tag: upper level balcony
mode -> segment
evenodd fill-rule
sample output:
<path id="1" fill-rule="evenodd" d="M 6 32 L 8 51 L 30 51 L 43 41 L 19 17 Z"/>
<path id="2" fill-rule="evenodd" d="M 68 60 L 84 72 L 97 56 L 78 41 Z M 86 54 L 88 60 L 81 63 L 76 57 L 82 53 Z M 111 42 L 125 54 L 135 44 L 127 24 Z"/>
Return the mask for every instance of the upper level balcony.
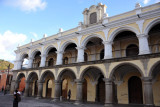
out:
<path id="1" fill-rule="evenodd" d="M 45 51 L 44 49 L 43 53 L 37 50 L 31 54 L 30 53 L 30 57 L 28 54 L 24 54 L 20 57 L 22 58 L 20 63 L 21 67 L 20 69 L 27 69 L 32 68 L 37 69 L 40 67 L 46 67 L 53 68 L 58 65 L 65 65 L 63 66 L 69 65 L 74 63 L 74 64 L 82 62 L 85 63 L 101 61 L 105 60 L 109 60 L 133 58 L 137 58 L 142 55 L 143 55 L 143 51 L 144 53 L 152 56 L 152 54 L 159 53 L 160 51 L 160 37 L 159 39 L 160 31 L 160 25 L 159 23 L 152 26 L 152 27 L 148 33 L 148 35 L 144 35 L 143 37 L 139 37 L 135 32 L 129 31 L 121 31 L 115 34 L 115 35 L 112 42 L 108 43 L 103 42 L 102 38 L 94 37 L 94 36 L 90 38 L 85 41 L 83 47 L 78 47 L 76 42 L 68 42 L 64 45 L 62 46 L 61 51 L 57 51 L 56 47 L 48 47 Z M 23 65 L 25 60 L 28 60 L 28 64 L 24 66 Z M 145 39 L 148 41 L 144 42 Z M 140 40 L 143 38 L 144 40 Z M 148 51 L 148 53 L 144 52 Z"/>

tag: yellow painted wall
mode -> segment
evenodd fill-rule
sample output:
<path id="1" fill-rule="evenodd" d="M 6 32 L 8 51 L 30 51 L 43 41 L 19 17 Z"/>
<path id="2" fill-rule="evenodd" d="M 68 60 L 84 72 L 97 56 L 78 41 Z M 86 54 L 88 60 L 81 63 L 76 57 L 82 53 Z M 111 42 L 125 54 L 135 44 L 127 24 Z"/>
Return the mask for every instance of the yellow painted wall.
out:
<path id="1" fill-rule="evenodd" d="M 138 73 L 132 72 L 134 73 L 127 74 L 124 78 L 123 83 L 118 86 L 117 84 L 117 93 L 118 103 L 121 104 L 128 104 L 129 103 L 128 92 L 128 81 L 130 77 L 135 76 L 141 77 L 139 73 Z"/>
<path id="2" fill-rule="evenodd" d="M 157 81 L 153 83 L 153 93 L 154 103 L 156 106 L 160 106 L 160 90 L 159 92 L 160 88 L 160 75 L 158 76 L 157 77 Z"/>

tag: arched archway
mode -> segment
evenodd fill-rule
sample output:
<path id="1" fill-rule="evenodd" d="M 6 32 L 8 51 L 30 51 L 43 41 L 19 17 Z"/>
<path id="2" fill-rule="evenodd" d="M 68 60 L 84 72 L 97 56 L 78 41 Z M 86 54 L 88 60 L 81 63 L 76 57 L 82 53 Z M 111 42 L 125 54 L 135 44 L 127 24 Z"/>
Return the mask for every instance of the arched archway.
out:
<path id="1" fill-rule="evenodd" d="M 63 64 L 67 64 L 74 63 L 77 61 L 77 48 L 76 50 L 77 44 L 72 42 L 73 43 L 68 42 L 66 44 L 65 42 L 62 46 L 62 49 L 60 50 L 64 50 L 63 57 Z M 63 46 L 64 45 L 66 46 Z"/>
<path id="2" fill-rule="evenodd" d="M 128 81 L 128 87 L 129 101 L 130 104 L 143 104 L 143 99 L 142 86 L 142 82 L 140 78 L 136 76 L 134 76 L 130 77 L 130 79 Z"/>
<path id="3" fill-rule="evenodd" d="M 38 76 L 36 72 L 33 72 L 29 74 L 27 80 L 28 83 L 29 81 L 29 90 L 27 91 L 29 91 L 27 96 L 35 96 L 36 97 L 38 93 L 38 85 L 37 80 L 38 82 Z"/>
<path id="4" fill-rule="evenodd" d="M 26 81 L 25 74 L 24 73 L 20 73 L 17 77 L 15 89 L 17 89 L 22 92 L 25 88 L 25 79 Z"/>
<path id="5" fill-rule="evenodd" d="M 137 44 L 139 43 L 138 39 L 136 35 L 136 33 L 135 33 L 130 30 L 123 30 L 122 31 L 118 31 L 118 32 L 114 34 L 116 35 L 112 35 L 113 37 L 111 38 L 113 42 L 112 47 L 114 47 L 112 51 L 113 57 L 124 57 L 128 56 L 137 55 L 140 53 L 137 54 L 136 51 L 137 53 L 137 46 L 135 45 L 130 45 L 133 44 Z M 136 48 L 135 51 L 132 49 L 130 48 Z"/>
<path id="6" fill-rule="evenodd" d="M 149 75 L 149 77 L 152 77 L 152 81 L 153 95 L 154 103 L 156 106 L 160 106 L 159 99 L 160 99 L 160 95 L 159 91 L 160 87 L 160 61 L 156 61 L 158 62 L 154 63 L 150 70 Z"/>
<path id="7" fill-rule="evenodd" d="M 104 48 L 104 46 L 102 42 L 103 42 L 103 39 L 102 39 L 98 37 L 93 37 L 95 36 L 91 37 L 87 39 L 86 38 L 86 42 L 84 39 L 85 43 L 83 44 L 86 48 L 84 52 L 85 52 L 84 54 L 84 58 L 85 62 L 87 58 L 88 62 L 89 61 L 99 60 L 99 56 L 100 52 L 99 54 L 100 50 L 103 50 Z"/>
<path id="8" fill-rule="evenodd" d="M 41 52 L 37 50 L 37 51 L 34 52 L 32 57 L 34 58 L 33 61 L 32 67 L 34 68 L 38 68 L 40 66 L 41 60 Z"/>
<path id="9" fill-rule="evenodd" d="M 56 54 L 57 49 L 54 47 L 50 47 L 50 49 L 49 47 L 47 51 L 46 49 L 46 56 L 47 54 L 46 60 L 46 64 L 44 65 L 49 66 L 50 66 L 50 67 L 55 65 L 57 57 L 57 52 Z"/>
<path id="10" fill-rule="evenodd" d="M 43 82 L 43 94 L 42 92 L 43 97 L 49 98 L 53 98 L 54 96 L 54 90 L 55 86 L 54 82 L 55 78 L 54 73 L 52 71 L 46 70 L 48 71 L 45 71 L 42 75 L 40 79 L 41 82 Z"/>
<path id="11" fill-rule="evenodd" d="M 65 69 L 61 71 L 58 76 L 58 80 L 62 81 L 61 88 L 61 95 L 65 101 L 67 98 L 67 94 L 70 89 L 71 91 L 71 100 L 76 100 L 76 83 L 75 85 L 74 81 L 76 78 L 76 74 L 74 73 L 75 72 L 70 69 Z"/>
<path id="12" fill-rule="evenodd" d="M 80 79 L 83 80 L 84 80 L 83 83 L 83 96 L 82 94 L 83 101 L 96 101 L 103 102 L 104 104 L 105 95 L 105 91 L 104 93 L 105 87 L 104 88 L 105 84 L 103 81 L 104 75 L 104 74 L 101 70 L 100 68 L 92 66 L 90 66 L 83 70 L 80 76 Z M 98 84 L 95 84 L 96 83 Z"/>
<path id="13" fill-rule="evenodd" d="M 160 27 L 160 21 L 158 22 L 153 25 L 152 24 L 152 28 L 151 26 L 149 32 L 148 30 L 148 35 L 149 35 L 148 39 L 150 50 L 152 53 L 159 53 L 160 51 L 160 41 L 159 43 L 160 39 L 160 29 L 159 31 Z"/>
<path id="14" fill-rule="evenodd" d="M 139 103 L 143 104 L 143 100 L 142 87 L 142 83 L 140 78 L 143 78 L 144 76 L 143 72 L 141 70 L 137 65 L 130 63 L 121 63 L 114 67 L 112 71 L 111 72 L 109 77 L 113 79 L 115 84 L 115 87 L 114 88 L 118 91 L 116 92 L 112 93 L 114 94 L 113 98 L 114 101 L 115 103 L 117 99 L 118 101 L 118 103 L 125 104 L 129 103 L 136 104 L 141 104 Z M 139 93 L 134 90 L 131 89 L 136 89 L 140 92 Z M 133 78 L 131 77 L 136 77 L 138 78 L 134 78 L 130 80 L 130 78 Z M 123 92 L 124 95 L 125 93 L 125 96 L 121 96 Z M 125 97 L 126 100 L 122 99 Z M 121 95 L 117 97 L 116 97 L 117 95 Z M 128 100 L 128 102 L 125 101 Z M 138 81 L 139 83 L 136 82 Z M 124 90 L 122 91 L 119 90 Z M 140 94 L 138 95 L 135 94 Z M 117 93 L 115 94 L 113 93 Z M 125 86 L 127 87 L 124 87 Z M 132 88 L 133 87 L 135 88 Z"/>
<path id="15" fill-rule="evenodd" d="M 26 69 L 28 67 L 29 57 L 27 53 L 24 53 L 21 57 L 22 62 L 21 65 L 21 69 Z"/>

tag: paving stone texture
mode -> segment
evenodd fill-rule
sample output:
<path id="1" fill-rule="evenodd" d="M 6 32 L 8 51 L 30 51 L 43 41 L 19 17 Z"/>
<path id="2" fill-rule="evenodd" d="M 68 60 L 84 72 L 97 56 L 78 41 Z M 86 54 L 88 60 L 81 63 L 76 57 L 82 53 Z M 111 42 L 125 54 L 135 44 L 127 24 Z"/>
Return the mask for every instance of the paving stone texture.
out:
<path id="1" fill-rule="evenodd" d="M 80 105 L 75 105 L 73 101 L 69 101 L 57 102 L 51 101 L 54 99 L 37 99 L 33 97 L 27 97 L 27 98 L 22 96 L 21 98 L 22 98 L 21 102 L 19 102 L 19 107 L 104 107 L 104 104 L 94 103 L 84 103 Z M 0 107 L 13 107 L 13 95 L 8 94 L 4 95 L 3 93 L 0 93 Z M 145 107 L 142 105 L 115 105 L 112 107 Z"/>

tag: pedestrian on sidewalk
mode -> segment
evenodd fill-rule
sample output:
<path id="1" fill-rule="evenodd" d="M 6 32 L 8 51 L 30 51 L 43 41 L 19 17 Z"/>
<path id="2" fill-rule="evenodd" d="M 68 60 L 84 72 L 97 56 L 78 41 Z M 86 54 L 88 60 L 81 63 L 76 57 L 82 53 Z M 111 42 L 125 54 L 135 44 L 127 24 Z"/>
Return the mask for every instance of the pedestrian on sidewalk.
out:
<path id="1" fill-rule="evenodd" d="M 71 94 L 71 90 L 69 88 L 68 95 L 68 99 L 70 102 Z"/>
<path id="2" fill-rule="evenodd" d="M 17 98 L 21 96 L 18 94 L 18 90 L 16 89 L 14 93 L 14 94 L 13 107 L 18 107 L 18 101 L 19 103 L 18 99 L 20 98 Z"/>

